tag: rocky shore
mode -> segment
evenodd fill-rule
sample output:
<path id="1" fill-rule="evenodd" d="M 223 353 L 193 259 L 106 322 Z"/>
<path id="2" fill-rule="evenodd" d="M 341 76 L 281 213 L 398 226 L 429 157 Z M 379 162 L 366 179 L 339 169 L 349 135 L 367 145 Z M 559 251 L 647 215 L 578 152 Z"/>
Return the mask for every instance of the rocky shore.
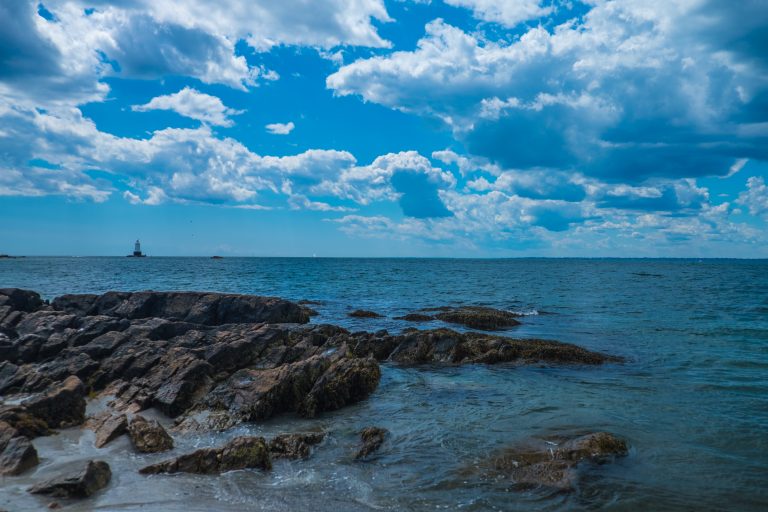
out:
<path id="1" fill-rule="evenodd" d="M 101 295 L 66 295 L 45 303 L 35 291 L 0 288 L 0 474 L 16 475 L 31 471 L 39 463 L 33 440 L 66 428 L 88 428 L 96 431 L 95 446 L 102 447 L 127 434 L 135 454 L 169 452 L 169 459 L 143 467 L 141 474 L 193 473 L 214 474 L 248 467 L 268 472 L 277 458 L 305 459 L 322 446 L 326 433 L 287 434 L 268 439 L 256 436 L 238 436 L 221 446 L 210 446 L 188 453 L 174 453 L 174 438 L 193 432 L 230 429 L 243 422 L 259 422 L 287 412 L 309 419 L 367 399 L 377 388 L 385 365 L 417 367 L 421 365 L 503 364 L 590 365 L 620 362 L 619 358 L 556 341 L 502 337 L 484 332 L 457 332 L 447 328 L 420 330 L 408 327 L 399 334 L 352 332 L 338 326 L 308 324 L 312 311 L 305 305 L 270 297 L 194 292 L 111 292 Z M 490 462 L 488 471 L 503 471 L 519 483 L 567 488 L 575 467 L 628 453 L 625 441 L 603 433 L 564 442 L 562 449 L 524 456 L 525 465 Z M 86 498 L 110 484 L 109 460 L 95 460 L 30 487 L 29 492 L 68 499 Z M 487 308 L 440 308 L 434 316 L 418 314 L 405 320 L 419 321 L 435 319 L 485 330 L 508 328 L 519 323 L 514 314 Z M 387 446 L 388 431 L 372 425 L 361 432 L 361 444 L 349 449 L 362 464 Z M 151 408 L 174 420 L 170 430 L 143 414 Z M 86 418 L 86 403 L 103 399 L 109 407 L 95 416 Z M 360 310 L 352 316 L 373 318 L 376 313 Z"/>

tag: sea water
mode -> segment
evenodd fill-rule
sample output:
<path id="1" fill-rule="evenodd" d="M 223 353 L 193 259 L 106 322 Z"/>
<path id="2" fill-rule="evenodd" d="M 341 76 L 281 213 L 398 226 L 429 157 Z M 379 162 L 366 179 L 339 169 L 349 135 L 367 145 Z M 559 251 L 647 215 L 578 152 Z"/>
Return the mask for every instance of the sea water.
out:
<path id="1" fill-rule="evenodd" d="M 556 339 L 626 358 L 626 362 L 595 367 L 511 366 L 410 367 L 382 364 L 382 382 L 370 399 L 309 421 L 288 414 L 229 432 L 178 437 L 176 453 L 219 444 L 236 435 L 321 430 L 331 433 L 308 461 L 278 462 L 272 472 L 240 471 L 217 476 L 140 476 L 135 470 L 169 455 L 135 456 L 124 437 L 97 451 L 91 432 L 75 429 L 35 441 L 43 462 L 25 476 L 0 478 L 0 509 L 33 510 L 47 502 L 24 492 L 27 486 L 71 461 L 102 457 L 112 465 L 113 478 L 107 490 L 69 510 L 327 510 L 337 512 L 349 510 L 765 510 L 768 505 L 768 261 L 724 260 L 515 259 L 503 260 L 432 259 L 160 258 L 29 258 L 0 260 L 0 286 L 34 289 L 49 299 L 64 293 L 99 293 L 111 290 L 207 290 L 321 300 L 314 323 L 334 323 L 353 330 L 400 330 L 411 325 L 392 318 L 427 307 L 468 304 L 489 306 L 527 314 L 520 325 L 503 333 L 510 336 Z M 575 492 L 557 492 L 544 488 L 521 490 L 504 479 L 485 478 L 472 471 L 494 452 L 531 437 L 575 434 L 607 430 L 629 441 L 630 456 L 585 472 Z M 392 432 L 381 454 L 369 463 L 352 461 L 357 430 L 370 425 L 382 426 Z M 374 310 L 386 318 L 353 320 L 346 313 L 357 308 Z M 417 325 L 421 328 L 438 327 L 438 322 Z"/>

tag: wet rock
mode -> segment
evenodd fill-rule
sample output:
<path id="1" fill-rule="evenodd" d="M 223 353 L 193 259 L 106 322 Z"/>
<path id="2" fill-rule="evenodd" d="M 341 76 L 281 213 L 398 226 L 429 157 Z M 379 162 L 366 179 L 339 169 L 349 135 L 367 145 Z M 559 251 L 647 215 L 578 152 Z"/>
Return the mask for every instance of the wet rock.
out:
<path id="1" fill-rule="evenodd" d="M 521 323 L 516 319 L 519 315 L 506 311 L 486 307 L 472 306 L 467 306 L 437 313 L 435 317 L 440 320 L 450 323 L 460 324 L 471 328 L 483 330 L 496 330 L 515 326 Z"/>
<path id="2" fill-rule="evenodd" d="M 357 460 L 363 459 L 375 452 L 378 451 L 383 444 L 388 433 L 388 430 L 378 427 L 372 426 L 364 429 L 359 433 L 362 441 L 362 446 L 356 453 L 354 457 Z"/>
<path id="3" fill-rule="evenodd" d="M 166 451 L 172 449 L 174 445 L 173 440 L 164 428 L 155 420 L 148 420 L 137 414 L 130 422 L 128 426 L 128 434 L 136 450 L 143 453 L 152 453 Z"/>
<path id="4" fill-rule="evenodd" d="M 101 448 L 113 440 L 127 432 L 128 424 L 128 420 L 126 414 L 114 414 L 109 411 L 105 411 L 104 413 L 88 421 L 87 426 L 93 430 L 96 435 L 94 444 L 96 448 Z"/>
<path id="5" fill-rule="evenodd" d="M 24 408 L 20 406 L 0 406 L 0 439 L 8 433 L 8 427 L 15 433 L 11 437 L 18 435 L 33 438 L 48 435 L 51 433 L 46 422 L 38 417 L 31 414 Z"/>
<path id="6" fill-rule="evenodd" d="M 356 318 L 382 318 L 382 315 L 372 311 L 366 310 L 362 310 L 358 309 L 353 311 L 348 314 L 348 316 Z"/>
<path id="7" fill-rule="evenodd" d="M 111 478 L 111 471 L 109 465 L 103 461 L 88 461 L 83 467 L 81 463 L 73 465 L 71 469 L 47 481 L 36 485 L 29 489 L 29 493 L 46 495 L 61 498 L 87 498 L 106 486 Z"/>
<path id="8" fill-rule="evenodd" d="M 618 457 L 627 455 L 628 449 L 625 441 L 607 432 L 597 432 L 570 439 L 544 440 L 532 440 L 505 451 L 491 459 L 491 473 L 505 476 L 523 486 L 546 486 L 566 490 L 572 489 L 578 481 L 580 466 L 606 463 Z"/>
<path id="9" fill-rule="evenodd" d="M 336 410 L 350 404 L 358 402 L 368 397 L 377 388 L 381 375 L 379 366 L 373 358 L 342 358 L 331 365 L 315 383 L 310 391 L 299 406 L 297 412 L 304 417 L 314 417 L 322 412 Z"/>
<path id="10" fill-rule="evenodd" d="M 229 471 L 253 468 L 265 470 L 271 470 L 270 452 L 263 437 L 237 437 L 220 448 L 206 448 L 172 459 L 145 467 L 138 471 L 143 474 L 177 473 L 216 474 Z"/>
<path id="11" fill-rule="evenodd" d="M 26 312 L 33 312 L 43 306 L 43 302 L 39 294 L 33 291 L 14 288 L 2 288 L 0 291 L 0 306 L 7 306 L 14 310 Z"/>
<path id="12" fill-rule="evenodd" d="M 312 446 L 319 444 L 325 437 L 325 433 L 301 433 L 299 434 L 282 434 L 275 437 L 269 441 L 268 448 L 272 458 L 299 459 L 305 459 L 309 457 Z"/>
<path id="13" fill-rule="evenodd" d="M 37 465 L 39 461 L 37 452 L 30 440 L 25 437 L 15 437 L 8 441 L 5 445 L 4 449 L 0 449 L 0 475 L 19 475 Z"/>
<path id="14" fill-rule="evenodd" d="M 410 313 L 403 316 L 398 317 L 394 317 L 394 319 L 399 320 L 403 320 L 413 322 L 422 322 L 431 321 L 435 319 L 435 317 L 428 315 L 417 313 Z"/>
<path id="15" fill-rule="evenodd" d="M 70 376 L 61 384 L 55 386 L 41 396 L 34 397 L 22 402 L 22 406 L 31 414 L 45 421 L 50 428 L 64 428 L 82 424 L 85 419 L 85 389 L 81 380 L 75 376 Z"/>
<path id="16" fill-rule="evenodd" d="M 85 295 L 66 295 L 55 299 L 52 303 L 53 309 L 83 316 L 90 315 L 103 315 L 129 319 L 158 318 L 212 326 L 234 323 L 306 323 L 308 319 L 306 314 L 299 305 L 278 298 L 243 295 L 196 292 L 148 292 L 109 292 L 101 296 Z"/>

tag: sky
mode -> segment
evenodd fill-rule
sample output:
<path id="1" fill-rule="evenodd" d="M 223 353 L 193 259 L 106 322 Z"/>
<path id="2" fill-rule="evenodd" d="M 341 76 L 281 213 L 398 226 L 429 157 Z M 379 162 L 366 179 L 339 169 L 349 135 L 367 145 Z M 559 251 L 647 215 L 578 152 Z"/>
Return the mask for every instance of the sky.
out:
<path id="1" fill-rule="evenodd" d="M 639 257 L 768 257 L 768 4 L 763 0 L 370 0 L 92 0 L 0 1 L 0 253 L 23 255 L 126 255 L 138 237 L 149 256 L 232 256 Z"/>

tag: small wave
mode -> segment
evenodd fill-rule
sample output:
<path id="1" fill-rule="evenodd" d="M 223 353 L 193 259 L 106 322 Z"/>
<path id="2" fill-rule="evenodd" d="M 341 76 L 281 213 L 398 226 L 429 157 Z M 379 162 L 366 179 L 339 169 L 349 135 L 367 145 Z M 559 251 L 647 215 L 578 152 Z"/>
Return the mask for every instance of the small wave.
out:
<path id="1" fill-rule="evenodd" d="M 517 316 L 537 316 L 541 314 L 546 314 L 546 312 L 541 312 L 541 313 L 536 309 L 532 309 L 530 310 L 511 310 L 510 312 Z"/>

